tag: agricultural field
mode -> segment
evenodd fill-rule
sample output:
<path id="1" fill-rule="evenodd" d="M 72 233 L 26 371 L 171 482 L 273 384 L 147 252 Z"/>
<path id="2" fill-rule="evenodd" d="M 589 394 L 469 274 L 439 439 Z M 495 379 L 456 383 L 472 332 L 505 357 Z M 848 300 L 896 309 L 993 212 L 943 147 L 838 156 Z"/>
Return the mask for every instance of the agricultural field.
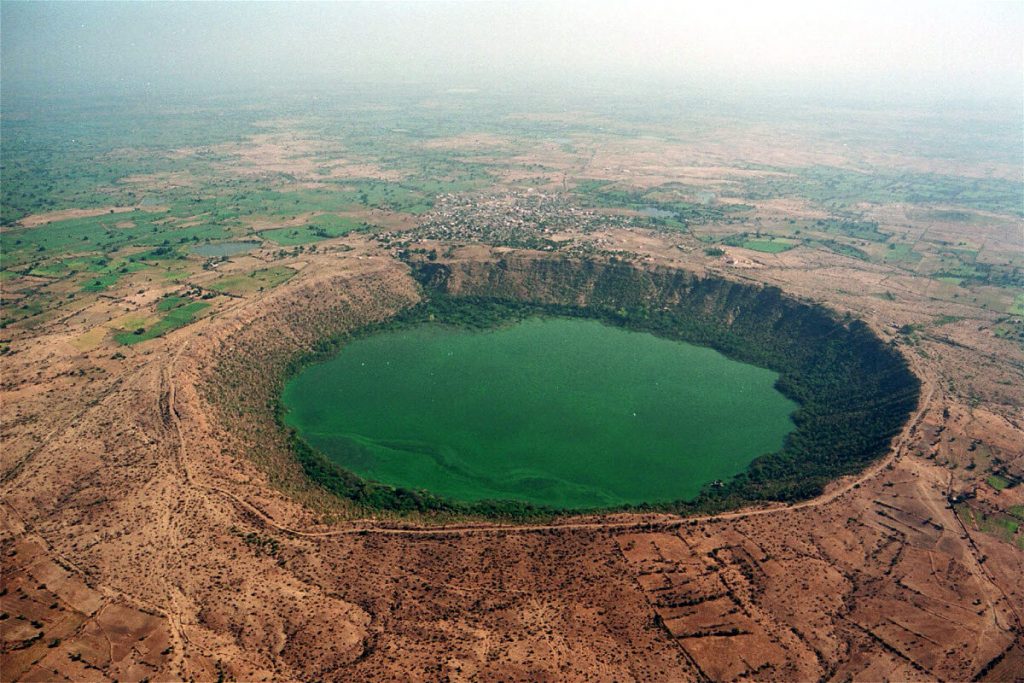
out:
<path id="1" fill-rule="evenodd" d="M 114 335 L 114 339 L 120 344 L 127 345 L 133 345 L 159 337 L 175 329 L 190 324 L 203 309 L 207 308 L 210 304 L 203 302 L 190 302 L 180 297 L 170 297 L 162 300 L 157 306 L 157 310 L 163 314 L 149 326 L 141 325 L 130 331 L 125 331 Z"/>
<path id="2" fill-rule="evenodd" d="M 286 281 L 295 274 L 295 270 L 286 266 L 276 266 L 268 268 L 255 270 L 245 275 L 229 275 L 209 283 L 210 290 L 238 295 L 266 290 L 277 286 Z"/>
<path id="3" fill-rule="evenodd" d="M 316 216 L 309 225 L 293 228 L 286 227 L 261 231 L 258 236 L 283 246 L 293 246 L 341 236 L 354 230 L 364 230 L 370 227 L 353 219 L 327 214 Z"/>
<path id="4" fill-rule="evenodd" d="M 741 247 L 755 251 L 772 254 L 786 251 L 794 247 L 799 243 L 783 238 L 776 239 L 772 237 L 768 239 L 755 239 L 742 241 Z"/>

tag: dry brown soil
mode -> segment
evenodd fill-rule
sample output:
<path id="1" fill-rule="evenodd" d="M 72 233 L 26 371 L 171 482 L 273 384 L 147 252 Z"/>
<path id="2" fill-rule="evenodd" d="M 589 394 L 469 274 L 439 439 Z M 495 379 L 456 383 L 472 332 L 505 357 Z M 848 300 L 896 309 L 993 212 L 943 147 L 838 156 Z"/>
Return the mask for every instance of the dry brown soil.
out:
<path id="1" fill-rule="evenodd" d="M 515 529 L 466 519 L 440 529 L 416 519 L 393 520 L 346 508 L 297 477 L 280 440 L 242 411 L 234 415 L 226 396 L 248 390 L 241 384 L 212 397 L 207 385 L 217 363 L 237 349 L 281 354 L 287 340 L 312 341 L 325 314 L 350 325 L 381 317 L 418 297 L 404 265 L 362 235 L 344 238 L 351 250 L 304 253 L 301 272 L 277 289 L 216 301 L 211 316 L 158 340 L 120 348 L 106 335 L 77 346 L 72 342 L 113 318 L 152 307 L 152 297 L 99 302 L 13 336 L 2 370 L 3 431 L 0 538 L 3 563 L 2 680 L 454 680 L 922 680 L 1019 679 L 1024 668 L 1020 618 L 1024 607 L 1024 555 L 1017 546 L 961 521 L 947 500 L 976 491 L 973 503 L 1002 509 L 1021 503 L 1019 488 L 995 492 L 963 461 L 974 441 L 1018 475 L 1024 474 L 1021 383 L 1005 383 L 1007 367 L 1021 367 L 1024 351 L 991 333 L 993 314 L 972 305 L 931 299 L 914 275 L 801 248 L 777 255 L 745 252 L 712 259 L 680 238 L 627 230 L 572 237 L 652 263 L 770 284 L 862 317 L 887 339 L 901 326 L 951 314 L 963 320 L 928 331 L 906 352 L 924 382 L 920 408 L 886 458 L 860 476 L 835 483 L 825 496 L 792 508 L 773 507 L 687 521 L 662 515 L 570 518 Z M 278 161 L 291 141 L 267 140 L 259 153 Z M 270 167 L 264 156 L 250 157 L 254 169 Z M 478 247 L 452 257 L 488 257 Z"/>

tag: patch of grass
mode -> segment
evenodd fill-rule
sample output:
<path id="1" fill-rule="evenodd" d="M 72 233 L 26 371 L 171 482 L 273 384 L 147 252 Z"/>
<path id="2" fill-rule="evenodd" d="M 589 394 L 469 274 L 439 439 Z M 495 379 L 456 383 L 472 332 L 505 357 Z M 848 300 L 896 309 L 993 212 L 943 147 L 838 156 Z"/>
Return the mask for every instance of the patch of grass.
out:
<path id="1" fill-rule="evenodd" d="M 814 229 L 829 233 L 841 234 L 853 238 L 877 242 L 886 242 L 890 235 L 879 231 L 877 222 L 871 221 L 864 221 L 845 219 L 831 218 L 817 220 L 810 226 Z"/>
<path id="2" fill-rule="evenodd" d="M 124 345 L 133 345 L 159 337 L 173 330 L 190 324 L 200 312 L 211 305 L 205 302 L 192 302 L 185 305 L 169 310 L 163 318 L 147 329 L 139 328 L 131 332 L 117 333 L 114 337 L 117 342 Z"/>
<path id="3" fill-rule="evenodd" d="M 175 281 L 179 281 L 187 277 L 191 274 L 189 270 L 185 269 L 171 269 L 161 274 L 164 279 Z"/>
<path id="4" fill-rule="evenodd" d="M 833 240 L 822 240 L 817 243 L 836 254 L 864 261 L 869 260 L 869 255 L 864 251 L 854 246 Z"/>
<path id="5" fill-rule="evenodd" d="M 957 261 L 956 265 L 943 265 L 941 269 L 931 274 L 931 277 L 941 280 L 948 278 L 956 278 L 963 282 L 1013 289 L 1019 292 L 1024 286 L 1024 276 L 1017 267 L 987 263 L 965 263 Z M 1010 307 L 1017 307 L 1016 298 Z"/>
<path id="6" fill-rule="evenodd" d="M 982 532 L 996 537 L 1006 542 L 1014 544 L 1024 549 L 1024 536 L 1017 535 L 1023 519 L 1019 516 L 997 512 L 989 513 L 972 507 L 966 503 L 955 505 L 955 511 L 966 523 Z"/>
<path id="7" fill-rule="evenodd" d="M 1007 311 L 1012 315 L 1020 315 L 1024 316 L 1024 293 L 1016 295 L 1012 304 Z"/>
<path id="8" fill-rule="evenodd" d="M 338 237 L 350 232 L 367 228 L 365 224 L 350 218 L 331 215 L 321 215 L 311 220 L 308 226 L 280 228 L 261 231 L 260 236 L 283 246 L 291 246 L 310 243 L 326 239 Z"/>
<path id="9" fill-rule="evenodd" d="M 110 251 L 111 245 L 128 240 L 130 232 L 113 227 L 119 217 L 102 215 L 95 217 L 64 220 L 29 229 L 11 229 L 0 233 L 0 243 L 7 258 L 11 258 L 20 263 L 38 256 L 49 256 L 56 253 L 94 251 Z"/>
<path id="10" fill-rule="evenodd" d="M 748 240 L 742 243 L 742 247 L 756 251 L 767 253 L 780 253 L 794 248 L 798 244 L 789 240 L 781 239 L 770 239 L 760 239 Z"/>
<path id="11" fill-rule="evenodd" d="M 939 274 L 939 278 L 956 278 L 962 281 L 968 279 L 977 280 L 985 278 L 985 272 L 972 264 L 965 264 L 957 261 L 956 265 L 943 267 Z"/>
<path id="12" fill-rule="evenodd" d="M 98 346 L 102 341 L 108 331 L 106 327 L 99 325 L 94 327 L 71 342 L 74 347 L 80 351 L 90 351 Z"/>
<path id="13" fill-rule="evenodd" d="M 945 246 L 939 248 L 940 254 L 953 256 L 958 260 L 965 263 L 972 263 L 976 262 L 979 251 L 975 249 L 971 249 L 963 247 L 953 247 Z"/>
<path id="14" fill-rule="evenodd" d="M 1020 522 L 1012 517 L 1000 514 L 995 514 L 991 515 L 982 513 L 981 515 L 976 515 L 975 519 L 979 530 L 997 537 L 1007 542 L 1012 542 L 1020 527 Z"/>
<path id="15" fill-rule="evenodd" d="M 66 262 L 57 261 L 32 267 L 28 274 L 34 276 L 56 278 L 62 277 L 69 272 L 69 268 Z"/>
<path id="16" fill-rule="evenodd" d="M 160 300 L 157 305 L 157 310 L 164 312 L 171 310 L 186 303 L 189 299 L 185 297 L 176 295 L 171 295 Z"/>
<path id="17" fill-rule="evenodd" d="M 155 256 L 161 247 L 170 254 L 176 244 L 206 240 L 222 239 L 231 235 L 225 228 L 214 225 L 202 225 L 179 229 L 156 222 L 165 215 L 137 212 L 133 216 L 137 226 L 130 228 L 115 228 L 123 215 L 103 215 L 94 217 L 59 221 L 34 228 L 5 230 L 0 235 L 0 248 L 5 256 L 5 263 L 11 265 L 27 263 L 66 254 L 99 253 L 111 253 L 123 247 L 157 247 L 151 252 Z"/>
<path id="18" fill-rule="evenodd" d="M 922 258 L 921 254 L 913 251 L 912 245 L 905 243 L 890 243 L 885 251 L 883 252 L 882 259 L 886 261 L 896 261 L 913 263 L 918 261 Z"/>
<path id="19" fill-rule="evenodd" d="M 752 207 L 744 205 L 728 205 L 685 201 L 672 187 L 664 186 L 651 190 L 613 183 L 607 180 L 583 179 L 577 183 L 575 191 L 585 205 L 597 207 L 626 208 L 641 211 L 649 216 L 648 220 L 653 226 L 675 229 L 686 229 L 691 222 L 698 224 L 726 218 L 728 214 L 748 210 Z"/>
<path id="20" fill-rule="evenodd" d="M 286 218 L 313 212 L 341 212 L 362 206 L 414 213 L 420 213 L 433 207 L 431 198 L 416 188 L 393 182 L 367 180 L 346 182 L 344 187 L 325 189 L 303 189 L 292 191 L 261 190 L 230 198 L 230 202 L 220 202 L 210 207 L 212 219 L 219 221 L 234 218 L 244 215 L 265 215 Z"/>
<path id="21" fill-rule="evenodd" d="M 44 301 L 38 298 L 20 301 L 15 304 L 5 304 L 2 310 L 3 316 L 0 320 L 0 328 L 7 326 L 7 325 L 40 315 L 44 309 Z"/>
<path id="22" fill-rule="evenodd" d="M 293 269 L 285 266 L 276 266 L 254 271 L 246 275 L 228 276 L 216 281 L 208 287 L 213 290 L 237 295 L 269 289 L 277 286 L 288 280 L 297 272 Z"/>
<path id="23" fill-rule="evenodd" d="M 895 203 L 909 203 L 921 205 L 955 205 L 955 212 L 974 208 L 1019 216 L 1023 214 L 1019 182 L 1007 179 L 991 178 L 972 178 L 897 170 L 866 173 L 834 167 L 816 166 L 797 170 L 787 175 L 752 178 L 746 184 L 745 196 L 749 199 L 765 199 L 787 196 L 803 197 L 826 207 L 841 209 L 865 202 L 878 204 Z"/>
<path id="24" fill-rule="evenodd" d="M 261 231 L 260 236 L 281 246 L 292 246 L 306 244 L 323 240 L 328 239 L 327 235 L 319 234 L 308 226 L 303 227 L 274 229 Z"/>
<path id="25" fill-rule="evenodd" d="M 1010 486 L 1010 481 L 998 475 L 991 475 L 986 480 L 988 484 L 998 491 L 1001 491 Z"/>
<path id="26" fill-rule="evenodd" d="M 315 231 L 320 232 L 329 237 L 336 237 L 364 227 L 364 223 L 349 217 L 339 216 L 331 214 L 326 214 L 315 217 L 311 220 L 308 227 Z"/>
<path id="27" fill-rule="evenodd" d="M 940 221 L 963 222 L 969 222 L 977 219 L 977 214 L 965 211 L 949 210 L 933 210 L 924 213 L 925 217 Z"/>
<path id="28" fill-rule="evenodd" d="M 116 283 L 119 277 L 118 273 L 108 273 L 94 278 L 90 278 L 80 289 L 85 292 L 99 292 L 104 290 Z"/>
<path id="29" fill-rule="evenodd" d="M 98 292 L 107 289 L 115 284 L 124 275 L 146 269 L 148 265 L 141 263 L 119 263 L 121 264 L 109 265 L 98 270 L 99 275 L 85 282 L 81 289 L 86 292 Z M 97 270 L 91 267 L 89 270 Z"/>
<path id="30" fill-rule="evenodd" d="M 130 330 L 134 330 L 145 325 L 155 318 L 143 315 L 131 315 L 129 314 L 112 321 L 112 327 L 116 329 Z"/>
<path id="31" fill-rule="evenodd" d="M 160 261 L 180 259 L 184 257 L 175 247 L 169 246 L 160 246 L 153 249 L 148 249 L 138 253 L 133 254 L 127 257 L 129 261 Z"/>

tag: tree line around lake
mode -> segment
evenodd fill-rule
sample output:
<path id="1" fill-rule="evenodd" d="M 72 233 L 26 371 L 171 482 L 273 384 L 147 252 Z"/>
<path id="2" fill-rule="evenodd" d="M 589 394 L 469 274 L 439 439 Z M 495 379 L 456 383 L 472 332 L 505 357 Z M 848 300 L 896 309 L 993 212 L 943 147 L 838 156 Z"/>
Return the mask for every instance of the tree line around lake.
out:
<path id="1" fill-rule="evenodd" d="M 779 451 L 758 456 L 745 471 L 726 481 L 708 484 L 696 498 L 665 504 L 632 506 L 624 509 L 665 511 L 683 514 L 711 513 L 764 501 L 794 502 L 820 495 L 830 480 L 859 471 L 885 453 L 916 406 L 921 385 L 897 349 L 879 339 L 862 320 L 840 317 L 825 308 L 788 297 L 777 288 L 755 286 L 673 270 L 642 270 L 624 263 L 602 264 L 553 260 L 528 260 L 455 266 L 432 262 L 413 263 L 414 274 L 424 287 L 423 301 L 386 321 L 318 341 L 309 352 L 293 358 L 284 371 L 288 377 L 310 363 L 330 358 L 352 338 L 411 325 L 431 323 L 487 329 L 533 316 L 581 317 L 684 342 L 714 348 L 730 358 L 779 372 L 776 389 L 800 405 L 793 417 L 795 426 Z M 369 508 L 450 515 L 473 515 L 515 520 L 553 516 L 566 511 L 509 500 L 454 502 L 426 491 L 406 489 L 365 480 L 323 456 L 283 423 L 283 408 L 278 401 L 273 407 L 305 474 L 330 491 Z M 452 268 L 470 268 L 453 279 Z"/>

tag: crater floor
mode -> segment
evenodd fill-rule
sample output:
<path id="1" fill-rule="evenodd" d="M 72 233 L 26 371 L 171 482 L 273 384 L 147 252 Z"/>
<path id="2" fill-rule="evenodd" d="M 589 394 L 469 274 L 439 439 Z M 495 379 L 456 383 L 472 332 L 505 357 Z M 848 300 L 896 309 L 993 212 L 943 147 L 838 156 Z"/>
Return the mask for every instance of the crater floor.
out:
<path id="1" fill-rule="evenodd" d="M 469 329 L 434 323 L 375 333 L 346 344 L 335 358 L 307 367 L 288 383 L 283 394 L 287 424 L 336 463 L 365 478 L 463 501 L 511 499 L 559 509 L 600 508 L 694 498 L 706 484 L 739 474 L 755 456 L 778 450 L 793 425 L 789 415 L 798 407 L 774 388 L 778 373 L 734 361 L 713 350 L 583 319 L 532 318 L 493 329 Z"/>

